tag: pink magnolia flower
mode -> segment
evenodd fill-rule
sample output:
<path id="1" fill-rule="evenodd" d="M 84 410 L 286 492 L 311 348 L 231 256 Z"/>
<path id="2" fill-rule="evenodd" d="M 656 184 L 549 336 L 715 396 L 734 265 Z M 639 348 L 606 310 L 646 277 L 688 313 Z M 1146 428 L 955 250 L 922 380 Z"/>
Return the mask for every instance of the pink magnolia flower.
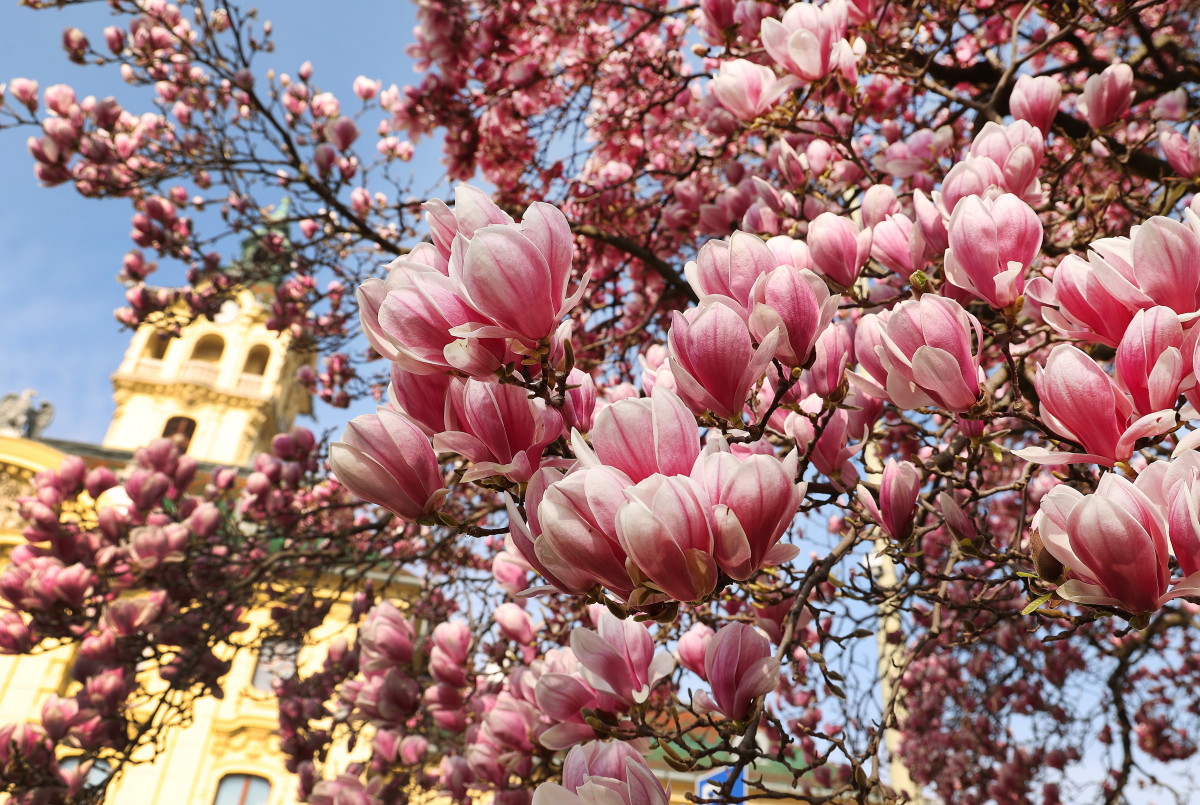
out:
<path id="1" fill-rule="evenodd" d="M 953 166 L 942 181 L 941 198 L 945 210 L 952 214 L 960 200 L 972 196 L 983 196 L 990 191 L 1002 191 L 1007 188 L 1007 180 L 1000 166 L 988 156 L 969 156 Z"/>
<path id="2" fill-rule="evenodd" d="M 787 265 L 799 269 L 811 269 L 812 265 L 811 253 L 806 243 L 802 240 L 798 240 L 786 235 L 780 235 L 769 238 L 765 243 L 775 258 L 777 265 Z"/>
<path id="3" fill-rule="evenodd" d="M 701 247 L 696 259 L 685 264 L 684 271 L 688 282 L 702 302 L 709 296 L 722 296 L 731 300 L 744 311 L 748 313 L 751 306 L 750 293 L 759 277 L 769 272 L 780 264 L 779 260 L 759 237 L 739 230 L 734 232 L 728 240 L 710 240 Z"/>
<path id="4" fill-rule="evenodd" d="M 873 229 L 890 216 L 901 213 L 901 206 L 894 190 L 889 184 L 874 184 L 864 192 L 861 208 L 863 222 L 866 227 Z"/>
<path id="5" fill-rule="evenodd" d="M 807 243 L 811 253 L 814 270 L 833 283 L 836 288 L 843 290 L 853 286 L 871 253 L 872 233 L 870 229 L 864 230 L 848 218 L 825 212 L 816 217 L 809 225 Z"/>
<path id="6" fill-rule="evenodd" d="M 363 75 L 359 75 L 355 79 L 352 86 L 356 96 L 365 101 L 374 98 L 379 92 L 383 83 L 378 80 L 372 80 Z"/>
<path id="7" fill-rule="evenodd" d="M 374 349 L 383 357 L 400 365 L 404 370 L 417 374 L 443 373 L 453 368 L 476 376 L 489 376 L 508 356 L 503 340 L 495 338 L 458 337 L 451 332 L 481 326 L 479 313 L 469 306 L 458 293 L 453 281 L 426 266 L 411 262 L 391 264 L 388 280 L 369 279 L 357 289 L 360 315 L 364 333 Z"/>
<path id="8" fill-rule="evenodd" d="M 898 213 L 888 216 L 874 226 L 871 256 L 904 279 L 908 279 L 915 271 L 923 266 L 926 246 L 921 227 L 914 224 L 906 215 Z"/>
<path id="9" fill-rule="evenodd" d="M 460 688 L 467 683 L 469 651 L 472 639 L 470 627 L 460 619 L 438 624 L 433 631 L 429 668 L 431 675 L 440 683 Z"/>
<path id="10" fill-rule="evenodd" d="M 617 532 L 619 544 L 633 563 L 657 589 L 678 601 L 697 601 L 712 592 L 716 585 L 718 572 L 714 556 L 714 535 L 717 527 L 706 491 L 689 477 L 655 475 L 644 480 L 625 492 L 628 501 L 617 512 Z"/>
<path id="11" fill-rule="evenodd" d="M 359 632 L 360 666 L 364 674 L 371 675 L 378 674 L 397 667 L 404 668 L 411 662 L 414 652 L 413 645 L 417 635 L 409 621 L 391 602 L 383 601 L 369 611 Z"/>
<path id="12" fill-rule="evenodd" d="M 573 253 L 573 241 L 569 222 L 555 206 L 536 201 L 526 211 L 520 224 L 490 224 L 475 230 L 468 240 L 459 230 L 452 243 L 449 264 L 450 275 L 463 299 L 496 326 L 479 328 L 479 336 L 516 338 L 528 344 L 540 343 L 554 332 L 563 316 L 576 305 L 586 289 L 588 276 L 584 276 L 574 294 L 568 295 Z M 470 330 L 463 328 L 454 334 L 462 335 Z"/>
<path id="13" fill-rule="evenodd" d="M 761 116 L 799 81 L 793 76 L 780 80 L 771 68 L 742 59 L 734 59 L 722 62 L 719 75 L 712 81 L 712 90 L 720 104 L 741 121 L 748 122 Z"/>
<path id="14" fill-rule="evenodd" d="M 1182 390 L 1194 385 L 1195 379 L 1182 352 L 1185 336 L 1178 315 L 1169 308 L 1159 306 L 1137 312 L 1118 346 L 1115 363 L 1118 384 L 1131 396 L 1135 412 L 1142 415 L 1173 408 Z"/>
<path id="15" fill-rule="evenodd" d="M 616 757 L 608 758 L 596 757 L 597 751 L 586 746 L 572 748 L 564 765 L 564 785 L 543 782 L 535 791 L 531 805 L 669 805 L 670 793 L 656 780 L 642 753 L 618 750 L 609 750 Z M 585 761 L 573 756 L 589 752 L 592 756 Z"/>
<path id="16" fill-rule="evenodd" d="M 708 646 L 714 634 L 713 628 L 701 622 L 695 622 L 679 639 L 675 652 L 678 663 L 707 681 L 704 662 Z"/>
<path id="17" fill-rule="evenodd" d="M 563 764 L 563 785 L 571 791 L 587 782 L 587 778 L 598 776 L 617 779 L 623 776 L 627 762 L 644 763 L 644 752 L 634 743 L 622 741 L 591 741 L 574 748 L 568 755 Z"/>
<path id="18" fill-rule="evenodd" d="M 676 382 L 679 395 L 694 413 L 709 411 L 723 419 L 740 421 L 750 388 L 760 379 L 775 353 L 780 331 L 775 330 L 765 336 L 756 349 L 753 345 L 746 321 L 733 306 L 720 301 L 713 301 L 682 313 L 674 312 L 668 338 L 671 372 Z"/>
<path id="19" fill-rule="evenodd" d="M 573 472 L 547 487 L 538 505 L 537 517 L 542 529 L 540 538 L 535 541 L 534 549 L 542 563 L 549 567 L 564 565 L 600 582 L 622 598 L 628 598 L 635 586 L 626 567 L 626 554 L 617 538 L 617 512 L 625 502 L 625 490 L 633 486 L 633 481 L 620 470 L 610 466 L 596 465 Z"/>
<path id="20" fill-rule="evenodd" d="M 344 152 L 352 145 L 359 135 L 359 130 L 353 119 L 343 116 L 329 122 L 325 127 L 324 132 L 327 139 L 337 150 Z"/>
<path id="21" fill-rule="evenodd" d="M 1168 530 L 1171 546 L 1185 577 L 1190 577 L 1200 572 L 1200 454 L 1190 450 L 1171 463 L 1163 477 L 1163 490 L 1168 506 L 1167 510 Z"/>
<path id="22" fill-rule="evenodd" d="M 1085 454 L 1048 451 L 1038 446 L 1013 452 L 1027 460 L 1043 463 L 1094 462 L 1110 466 L 1130 460 L 1136 440 L 1162 434 L 1174 427 L 1176 420 L 1173 410 L 1161 410 L 1138 418 L 1130 397 L 1087 355 L 1072 345 L 1060 344 L 1052 350 L 1045 363 L 1036 370 L 1035 385 L 1041 405 L 1040 418 L 1055 431 L 1083 446 Z"/>
<path id="23" fill-rule="evenodd" d="M 750 297 L 753 306 L 749 321 L 751 334 L 761 342 L 777 329 L 781 332 L 774 355 L 784 366 L 798 367 L 806 364 L 820 336 L 833 320 L 841 297 L 830 293 L 828 287 L 820 277 L 806 269 L 798 270 L 788 265 L 781 265 L 770 272 L 759 277 L 752 289 Z"/>
<path id="24" fill-rule="evenodd" d="M 1064 598 L 1086 604 L 1115 606 L 1137 613 L 1154 611 L 1173 598 L 1197 594 L 1196 583 L 1184 583 L 1170 589 L 1168 541 L 1168 524 L 1161 506 L 1155 503 L 1144 489 L 1115 473 L 1108 473 L 1102 477 L 1094 494 L 1085 495 L 1065 484 L 1055 487 L 1043 497 L 1032 524 L 1047 551 L 1071 571 L 1073 578 L 1058 586 L 1057 593 Z"/>
<path id="25" fill-rule="evenodd" d="M 1128 111 L 1135 95 L 1133 84 L 1134 77 L 1132 68 L 1127 64 L 1112 64 L 1101 73 L 1088 77 L 1078 104 L 1092 129 L 1099 131 L 1114 123 Z"/>
<path id="26" fill-rule="evenodd" d="M 529 613 L 516 603 L 508 602 L 498 607 L 493 614 L 493 619 L 507 638 L 522 645 L 528 645 L 533 643 L 535 638 L 532 619 Z"/>
<path id="27" fill-rule="evenodd" d="M 982 329 L 977 319 L 952 300 L 926 293 L 920 299 L 902 302 L 890 313 L 885 330 L 880 335 L 882 345 L 876 348 L 876 353 L 887 372 L 887 394 L 896 405 L 906 408 L 934 405 L 956 413 L 968 411 L 980 400 L 983 376 L 978 353 L 974 351 L 971 333 L 975 334 L 974 344 L 982 343 Z"/>
<path id="28" fill-rule="evenodd" d="M 514 221 L 510 215 L 502 210 L 482 189 L 460 183 L 455 189 L 455 202 L 453 210 L 441 199 L 431 199 L 423 205 L 426 211 L 425 217 L 435 247 L 445 260 L 449 260 L 455 238 L 458 234 L 469 240 L 481 228 L 491 225 L 512 225 Z"/>
<path id="29" fill-rule="evenodd" d="M 1044 134 L 1049 134 L 1061 100 L 1062 90 L 1059 80 L 1053 76 L 1038 76 L 1021 75 L 1017 80 L 1009 100 L 1010 109 L 1014 117 L 1028 122 L 1037 128 Z"/>
<path id="30" fill-rule="evenodd" d="M 827 327 L 821 334 L 814 347 L 812 364 L 808 372 L 802 374 L 801 383 L 805 391 L 815 394 L 823 399 L 837 398 L 846 391 L 846 370 L 854 359 L 853 333 L 850 324 L 844 322 Z"/>
<path id="31" fill-rule="evenodd" d="M 1190 226 L 1162 216 L 1155 216 L 1131 231 L 1130 254 L 1133 275 L 1141 291 L 1154 303 L 1166 306 L 1181 314 L 1189 314 L 1200 310 L 1200 239 L 1195 231 L 1196 221 Z M 1107 254 L 1110 262 L 1118 263 L 1123 255 Z M 1139 307 L 1150 307 L 1149 303 Z"/>
<path id="32" fill-rule="evenodd" d="M 661 386 L 655 386 L 648 398 L 628 398 L 609 405 L 598 414 L 591 435 L 592 445 L 598 462 L 620 471 L 631 480 L 629 486 L 657 473 L 668 475 L 685 475 L 690 473 L 700 453 L 700 439 L 695 417 L 678 395 Z M 576 455 L 582 460 L 587 460 L 586 452 L 580 451 Z"/>
<path id="33" fill-rule="evenodd" d="M 610 694 L 629 706 L 645 702 L 654 686 L 673 671 L 675 663 L 669 652 L 664 649 L 655 650 L 654 643 L 646 626 L 630 618 L 621 620 L 606 610 L 600 616 L 596 630 L 578 628 L 571 632 L 571 647 L 579 663 L 580 675 L 597 691 Z"/>
<path id="34" fill-rule="evenodd" d="M 393 364 L 388 392 L 389 407 L 404 415 L 424 433 L 430 437 L 446 429 L 445 420 L 445 404 L 449 389 L 451 378 L 448 374 L 417 374 L 406 371 L 398 364 Z"/>
<path id="35" fill-rule="evenodd" d="M 1035 303 L 1043 320 L 1059 332 L 1116 347 L 1138 307 L 1136 301 L 1130 301 L 1122 291 L 1129 283 L 1120 281 L 1119 275 L 1093 252 L 1090 263 L 1075 255 L 1067 255 L 1055 269 L 1052 283 L 1043 278 L 1035 278 L 1027 287 L 1027 298 Z M 1097 271 L 1097 264 L 1103 270 Z"/>
<path id="36" fill-rule="evenodd" d="M 596 403 L 597 389 L 592 375 L 574 366 L 567 376 L 567 390 L 565 394 L 565 404 L 562 410 L 565 430 L 575 428 L 585 433 L 592 430 Z"/>
<path id="37" fill-rule="evenodd" d="M 795 441 L 798 449 L 805 450 L 816 438 L 816 445 L 810 450 L 810 459 L 817 470 L 842 489 L 852 489 L 858 479 L 858 474 L 851 459 L 862 450 L 862 445 L 849 446 L 850 439 L 861 437 L 862 433 L 851 433 L 848 412 L 842 408 L 837 408 L 829 416 L 824 428 L 818 438 L 811 419 L 795 412 L 790 413 L 785 422 L 785 433 Z M 801 408 L 810 414 L 820 412 L 824 402 L 815 394 L 802 401 Z"/>
<path id="38" fill-rule="evenodd" d="M 1186 137 L 1176 129 L 1165 123 L 1159 123 L 1159 142 L 1166 159 L 1181 177 L 1194 178 L 1200 176 L 1200 129 L 1195 125 L 1191 126 Z"/>
<path id="39" fill-rule="evenodd" d="M 832 3 L 818 7 L 815 3 L 801 2 L 790 6 L 780 20 L 764 18 L 761 24 L 761 36 L 765 49 L 778 65 L 807 81 L 816 81 L 828 74 L 840 40 L 845 36 L 847 21 L 845 4 Z"/>
<path id="40" fill-rule="evenodd" d="M 735 580 L 747 580 L 764 565 L 777 565 L 792 559 L 799 551 L 794 545 L 780 545 L 779 541 L 794 519 L 806 488 L 806 484 L 797 484 L 798 457 L 794 450 L 782 462 L 773 455 L 752 455 L 739 458 L 728 452 L 717 450 L 704 455 L 696 464 L 691 476 L 705 491 L 712 506 L 715 525 L 715 559 L 719 567 Z"/>
<path id="41" fill-rule="evenodd" d="M 608 694 L 599 694 L 579 676 L 577 660 L 570 648 L 548 652 L 544 665 L 548 669 L 538 677 L 534 689 L 534 701 L 539 712 L 552 723 L 538 733 L 537 741 L 548 749 L 564 749 L 595 737 L 595 730 L 587 724 L 582 712 L 585 708 L 593 710 L 603 707 L 611 712 L 621 709 L 622 703 Z"/>
<path id="42" fill-rule="evenodd" d="M 907 461 L 898 462 L 889 457 L 883 472 L 880 485 L 878 506 L 865 488 L 859 487 L 858 497 L 860 501 L 889 538 L 896 541 L 904 540 L 911 531 L 917 500 L 922 482 L 916 466 Z"/>
<path id="43" fill-rule="evenodd" d="M 918 228 L 930 251 L 934 253 L 943 253 L 948 246 L 948 235 L 947 226 L 949 218 L 942 201 L 940 191 L 932 191 L 932 198 L 926 196 L 921 190 L 916 189 L 913 196 L 913 205 L 915 218 L 914 227 Z"/>
<path id="44" fill-rule="evenodd" d="M 375 415 L 358 416 L 348 424 L 341 440 L 330 445 L 330 465 L 337 479 L 358 497 L 386 508 L 406 520 L 417 521 L 440 509 L 448 492 L 444 485 L 437 459 L 427 436 L 415 425 L 397 412 L 381 407 Z"/>
<path id="45" fill-rule="evenodd" d="M 1045 135 L 1037 128 L 1022 119 L 1006 126 L 989 120 L 972 142 L 969 153 L 973 156 L 991 158 L 1001 169 L 1007 190 L 1023 198 L 1037 196 L 1039 188 L 1037 177 L 1043 161 Z"/>
<path id="46" fill-rule="evenodd" d="M 1042 225 L 1033 209 L 1014 195 L 1006 193 L 992 200 L 974 196 L 965 199 L 954 208 L 949 225 L 949 247 L 945 255 L 945 272 L 950 282 L 974 294 L 996 309 L 1008 309 L 1024 293 L 1025 273 L 1040 249 L 1043 235 Z"/>
<path id="47" fill-rule="evenodd" d="M 544 448 L 561 435 L 562 421 L 559 411 L 545 405 L 543 400 L 530 398 L 525 390 L 517 386 L 470 379 L 463 381 L 454 379 L 450 386 L 446 425 L 452 429 L 434 436 L 434 447 L 440 452 L 455 452 L 471 460 L 474 465 L 462 478 L 465 482 L 500 474 L 518 483 L 527 482 L 538 468 Z"/>
<path id="48" fill-rule="evenodd" d="M 527 486 L 525 504 L 528 520 L 521 516 L 510 494 L 505 493 L 506 508 L 513 545 L 522 558 L 555 589 L 570 594 L 583 594 L 595 585 L 596 581 L 586 568 L 575 567 L 564 560 L 543 539 L 541 523 L 538 516 L 541 501 L 547 488 L 556 480 L 562 477 L 559 471 L 549 468 L 543 468 L 534 473 Z"/>
<path id="49" fill-rule="evenodd" d="M 753 710 L 755 699 L 773 690 L 778 685 L 780 677 L 780 663 L 771 653 L 770 642 L 749 624 L 735 622 L 722 627 L 710 641 L 705 655 L 705 672 L 712 691 L 711 696 L 703 691 L 697 694 L 698 709 L 718 712 L 730 719 L 740 721 L 748 717 Z"/>

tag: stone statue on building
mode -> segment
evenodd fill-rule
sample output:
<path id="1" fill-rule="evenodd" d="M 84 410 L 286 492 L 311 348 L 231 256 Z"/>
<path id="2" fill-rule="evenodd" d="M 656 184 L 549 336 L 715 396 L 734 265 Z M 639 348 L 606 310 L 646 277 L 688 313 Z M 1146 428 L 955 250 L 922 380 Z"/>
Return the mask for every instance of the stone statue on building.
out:
<path id="1" fill-rule="evenodd" d="M 38 393 L 30 388 L 18 393 L 12 392 L 0 399 L 0 435 L 28 439 L 36 439 L 43 433 L 53 419 L 54 409 L 50 403 L 45 401 L 35 405 L 33 400 Z"/>

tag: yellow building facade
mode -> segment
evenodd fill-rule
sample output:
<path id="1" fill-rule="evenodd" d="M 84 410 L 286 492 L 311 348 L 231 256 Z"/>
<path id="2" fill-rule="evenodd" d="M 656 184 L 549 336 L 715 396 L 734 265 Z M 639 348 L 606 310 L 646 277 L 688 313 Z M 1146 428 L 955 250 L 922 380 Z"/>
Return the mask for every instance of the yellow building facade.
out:
<path id="1" fill-rule="evenodd" d="M 269 450 L 273 436 L 290 429 L 297 414 L 311 412 L 310 395 L 295 382 L 296 371 L 313 359 L 293 349 L 288 338 L 266 329 L 267 308 L 254 292 L 243 290 L 211 321 L 192 322 L 177 338 L 163 338 L 153 325 L 140 326 L 112 380 L 116 409 L 102 445 L 89 445 L 0 435 L 0 565 L 14 546 L 23 544 L 17 498 L 34 493 L 33 477 L 42 469 L 57 469 L 68 454 L 82 455 L 89 464 L 106 464 L 119 472 L 131 461 L 134 450 L 161 436 L 173 437 L 203 466 L 243 466 L 257 453 Z M 269 672 L 251 652 L 240 652 L 225 678 L 225 698 L 204 697 L 197 703 L 191 724 L 171 731 L 154 761 L 130 765 L 110 784 L 107 802 L 123 805 L 289 805 L 295 802 L 295 777 L 286 772 L 277 741 L 278 717 L 269 682 Z M 0 658 L 0 723 L 40 720 L 41 706 L 50 694 L 68 694 L 74 684 L 70 676 L 72 650 L 68 647 L 31 656 Z M 250 614 L 252 629 L 267 625 L 266 611 Z M 331 622 L 348 620 L 348 610 L 334 606 Z M 343 631 L 334 626 L 325 639 Z"/>

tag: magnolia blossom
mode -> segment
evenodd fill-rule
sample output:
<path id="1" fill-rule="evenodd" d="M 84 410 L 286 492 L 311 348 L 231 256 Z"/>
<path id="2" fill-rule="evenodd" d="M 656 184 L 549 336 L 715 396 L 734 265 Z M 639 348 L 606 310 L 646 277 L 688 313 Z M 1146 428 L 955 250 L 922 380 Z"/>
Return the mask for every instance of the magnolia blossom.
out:
<path id="1" fill-rule="evenodd" d="M 887 392 L 892 401 L 905 409 L 933 405 L 958 413 L 968 411 L 980 401 L 983 376 L 979 355 L 972 343 L 972 331 L 975 345 L 982 342 L 982 329 L 977 319 L 952 300 L 926 293 L 921 299 L 903 302 L 893 309 L 880 336 L 882 344 L 874 349 L 887 373 Z"/>
<path id="2" fill-rule="evenodd" d="M 1181 177 L 1194 178 L 1200 176 L 1200 129 L 1195 124 L 1190 127 L 1186 137 L 1180 132 L 1164 122 L 1159 123 L 1159 142 L 1166 159 Z"/>
<path id="3" fill-rule="evenodd" d="M 872 233 L 870 229 L 861 229 L 857 224 L 845 217 L 826 212 L 819 215 L 810 223 L 807 242 L 812 255 L 814 270 L 832 282 L 836 288 L 845 289 L 853 286 L 871 253 Z"/>
<path id="4" fill-rule="evenodd" d="M 582 676 L 594 689 L 611 695 L 628 705 L 639 704 L 646 701 L 652 688 L 671 673 L 675 664 L 673 657 L 664 649 L 655 650 L 654 643 L 646 626 L 630 618 L 622 621 L 605 609 L 599 617 L 596 631 L 580 628 L 571 632 L 571 647 L 578 660 Z"/>
<path id="5" fill-rule="evenodd" d="M 597 465 L 574 472 L 547 487 L 537 507 L 537 516 L 542 528 L 541 536 L 534 546 L 539 559 L 548 566 L 565 565 L 599 581 L 622 598 L 627 598 L 635 585 L 626 567 L 627 556 L 617 538 L 617 513 L 626 502 L 625 490 L 633 486 L 633 481 L 620 470 L 604 465 Z"/>
<path id="6" fill-rule="evenodd" d="M 617 513 L 617 535 L 620 546 L 653 586 L 675 600 L 689 602 L 698 600 L 710 594 L 716 586 L 718 570 L 714 557 L 714 536 L 717 526 L 707 493 L 691 478 L 655 474 L 625 492 L 628 502 Z"/>
<path id="7" fill-rule="evenodd" d="M 973 196 L 965 199 L 954 208 L 949 225 L 949 247 L 945 255 L 945 272 L 950 282 L 978 296 L 996 309 L 1006 309 L 1013 305 L 1024 291 L 1025 273 L 1040 249 L 1043 233 L 1041 224 L 1034 210 L 1013 194 L 1004 194 L 992 200 Z"/>
<path id="8" fill-rule="evenodd" d="M 1136 440 L 1165 433 L 1175 427 L 1176 415 L 1170 408 L 1137 417 L 1131 398 L 1087 355 L 1074 346 L 1061 344 L 1051 351 L 1044 365 L 1038 366 L 1035 384 L 1041 404 L 1041 418 L 1055 431 L 1080 444 L 1087 453 L 1081 454 L 1049 450 L 1036 446 L 1013 452 L 1028 460 L 1043 463 L 1094 462 L 1110 466 L 1130 460 Z"/>
<path id="9" fill-rule="evenodd" d="M 623 472 L 635 484 L 654 474 L 681 475 L 690 473 L 700 453 L 700 439 L 695 417 L 676 393 L 661 386 L 655 386 L 648 398 L 633 398 L 621 400 L 604 408 L 596 417 L 591 436 L 594 459 L 589 456 L 584 443 L 576 453 L 586 463 L 600 463 Z"/>
<path id="10" fill-rule="evenodd" d="M 1009 100 L 1010 109 L 1014 117 L 1028 122 L 1037 128 L 1044 134 L 1049 134 L 1061 100 L 1062 88 L 1058 78 L 1054 76 L 1031 76 L 1023 73 L 1017 80 Z"/>
<path id="11" fill-rule="evenodd" d="M 586 744 L 572 749 L 564 764 L 564 785 L 543 782 L 534 792 L 532 805 L 668 805 L 670 798 L 669 793 L 655 778 L 647 763 L 643 752 L 620 748 L 623 744 L 611 744 L 608 750 L 597 744 Z"/>
<path id="12" fill-rule="evenodd" d="M 764 18 L 761 24 L 762 45 L 778 65 L 807 81 L 816 81 L 830 72 L 839 49 L 838 44 L 845 37 L 847 21 L 845 4 L 833 2 L 820 7 L 814 3 L 802 2 L 791 5 L 780 20 Z"/>
<path id="13" fill-rule="evenodd" d="M 338 480 L 360 498 L 385 507 L 404 519 L 418 520 L 440 509 L 447 494 L 435 454 L 427 436 L 415 425 L 399 413 L 386 408 L 379 408 L 376 415 L 363 415 L 350 422 L 340 441 L 330 445 L 330 464 Z"/>
<path id="14" fill-rule="evenodd" d="M 586 289 L 588 276 L 584 277 L 573 295 L 568 295 L 573 249 L 570 226 L 562 212 L 552 205 L 536 201 L 526 211 L 520 224 L 491 224 L 476 229 L 468 239 L 460 231 L 452 241 L 449 260 L 449 273 L 465 301 L 495 325 L 471 328 L 480 335 L 516 338 L 527 343 L 535 343 L 547 338 L 555 331 L 561 318 L 576 305 Z"/>
<path id="15" fill-rule="evenodd" d="M 758 236 L 736 230 L 728 240 L 709 240 L 700 249 L 695 260 L 685 264 L 684 272 L 689 284 L 702 301 L 708 296 L 720 296 L 731 300 L 747 314 L 751 307 L 750 294 L 759 277 L 773 270 L 782 262 Z"/>
<path id="16" fill-rule="evenodd" d="M 797 270 L 791 266 L 781 265 L 772 271 L 759 277 L 751 291 L 753 310 L 750 317 L 750 332 L 761 342 L 777 329 L 780 333 L 774 357 L 786 366 L 793 367 L 803 366 L 808 360 L 819 338 L 832 321 L 841 297 L 830 293 L 828 287 L 816 274 L 805 269 Z"/>
<path id="17" fill-rule="evenodd" d="M 544 449 L 561 435 L 562 417 L 558 411 L 545 405 L 542 399 L 531 399 L 524 390 L 516 386 L 470 379 L 452 381 L 449 389 L 448 412 L 450 429 L 434 436 L 434 445 L 439 452 L 454 452 L 469 458 L 475 465 L 462 477 L 465 482 L 498 474 L 519 482 L 527 482 L 537 469 Z"/>
<path id="18" fill-rule="evenodd" d="M 1101 74 L 1088 77 L 1078 104 L 1091 127 L 1096 130 L 1104 129 L 1124 115 L 1128 111 L 1136 93 L 1133 87 L 1134 74 L 1132 68 L 1127 64 L 1116 64 L 1108 66 Z"/>
<path id="19" fill-rule="evenodd" d="M 705 672 L 712 691 L 711 696 L 702 690 L 697 696 L 697 706 L 702 711 L 716 711 L 733 720 L 744 720 L 752 711 L 754 700 L 773 690 L 778 685 L 780 677 L 780 662 L 772 655 L 769 641 L 750 625 L 743 623 L 730 623 L 720 629 L 709 641 L 705 657 Z"/>
<path id="20" fill-rule="evenodd" d="M 889 457 L 881 477 L 878 507 L 865 488 L 859 487 L 858 498 L 890 539 L 897 541 L 905 539 L 910 533 L 922 482 L 917 469 L 911 462 L 905 461 L 898 462 Z"/>
<path id="21" fill-rule="evenodd" d="M 1023 198 L 1036 197 L 1039 186 L 1037 176 L 1043 162 L 1045 133 L 1024 120 L 1018 120 L 1005 126 L 992 121 L 987 122 L 972 142 L 970 152 L 972 156 L 989 158 L 1000 167 L 1008 191 Z"/>
<path id="22" fill-rule="evenodd" d="M 1172 589 L 1169 568 L 1169 528 L 1165 508 L 1155 500 L 1162 492 L 1149 488 L 1155 477 L 1133 483 L 1117 474 L 1109 473 L 1102 477 L 1095 493 L 1086 495 L 1067 485 L 1058 485 L 1044 496 L 1032 525 L 1046 551 L 1070 571 L 1071 578 L 1057 588 L 1058 595 L 1085 604 L 1113 606 L 1137 613 L 1154 611 L 1173 598 L 1200 593 L 1200 577 L 1193 576 Z M 1194 574 L 1195 552 L 1187 542 L 1181 540 Z"/>
<path id="23" fill-rule="evenodd" d="M 1173 408 L 1180 393 L 1195 384 L 1194 367 L 1187 366 L 1193 357 L 1183 355 L 1185 337 L 1184 330 L 1177 314 L 1169 308 L 1161 306 L 1138 311 L 1118 346 L 1115 364 L 1118 384 L 1130 395 L 1136 412 L 1142 415 Z"/>
<path id="24" fill-rule="evenodd" d="M 736 59 L 721 63 L 719 76 L 712 81 L 712 90 L 720 104 L 741 121 L 751 121 L 761 116 L 799 81 L 793 76 L 783 79 L 778 78 L 772 68 L 742 59 Z"/>
<path id="25" fill-rule="evenodd" d="M 774 354 L 781 332 L 777 329 L 768 333 L 755 348 L 746 322 L 735 308 L 720 301 L 713 301 L 683 313 L 673 312 L 671 329 L 668 334 L 671 372 L 677 385 L 679 395 L 696 414 L 709 411 L 721 418 L 736 421 L 740 420 L 750 389 L 762 376 Z"/>
<path id="26" fill-rule="evenodd" d="M 697 462 L 691 476 L 707 493 L 712 506 L 715 524 L 715 561 L 733 579 L 745 580 L 765 564 L 778 565 L 794 557 L 799 552 L 795 546 L 777 544 L 792 523 L 807 485 L 797 484 L 798 456 L 794 451 L 782 462 L 773 455 L 754 455 L 738 458 L 731 453 L 718 450 L 707 454 Z"/>

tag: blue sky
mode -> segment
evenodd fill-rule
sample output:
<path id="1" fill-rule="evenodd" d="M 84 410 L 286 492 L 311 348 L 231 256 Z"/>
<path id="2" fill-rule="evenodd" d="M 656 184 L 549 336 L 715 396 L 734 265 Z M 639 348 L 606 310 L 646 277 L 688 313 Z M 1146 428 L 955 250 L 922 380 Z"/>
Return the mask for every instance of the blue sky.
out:
<path id="1" fill-rule="evenodd" d="M 119 200 L 86 200 L 67 185 L 49 189 L 38 186 L 25 144 L 30 132 L 17 129 L 0 132 L 0 294 L 5 314 L 0 319 L 0 394 L 32 387 L 56 406 L 56 416 L 46 436 L 98 443 L 104 436 L 113 408 L 109 378 L 121 359 L 130 334 L 118 326 L 111 313 L 124 303 L 124 289 L 114 279 L 126 250 L 131 249 L 129 204 Z M 258 0 L 259 19 L 274 22 L 276 52 L 259 57 L 259 68 L 293 73 L 305 59 L 313 62 L 315 82 L 350 103 L 352 80 L 360 74 L 402 86 L 419 80 L 404 52 L 415 23 L 414 8 L 410 3 L 358 0 L 334 4 L 324 0 Z M 102 28 L 112 23 L 106 3 L 58 10 L 31 11 L 12 0 L 0 0 L 0 31 L 6 31 L 4 48 L 0 48 L 0 83 L 18 76 L 37 79 L 41 89 L 59 82 L 73 86 L 80 95 L 115 96 L 135 112 L 151 109 L 126 87 L 115 70 L 71 65 L 61 47 L 61 31 L 75 25 L 103 47 Z M 426 166 L 417 189 L 438 185 L 439 145 L 426 140 L 413 164 Z M 340 427 L 347 414 L 328 410 L 320 414 L 320 427 Z M 166 282 L 166 270 L 151 278 Z"/>

